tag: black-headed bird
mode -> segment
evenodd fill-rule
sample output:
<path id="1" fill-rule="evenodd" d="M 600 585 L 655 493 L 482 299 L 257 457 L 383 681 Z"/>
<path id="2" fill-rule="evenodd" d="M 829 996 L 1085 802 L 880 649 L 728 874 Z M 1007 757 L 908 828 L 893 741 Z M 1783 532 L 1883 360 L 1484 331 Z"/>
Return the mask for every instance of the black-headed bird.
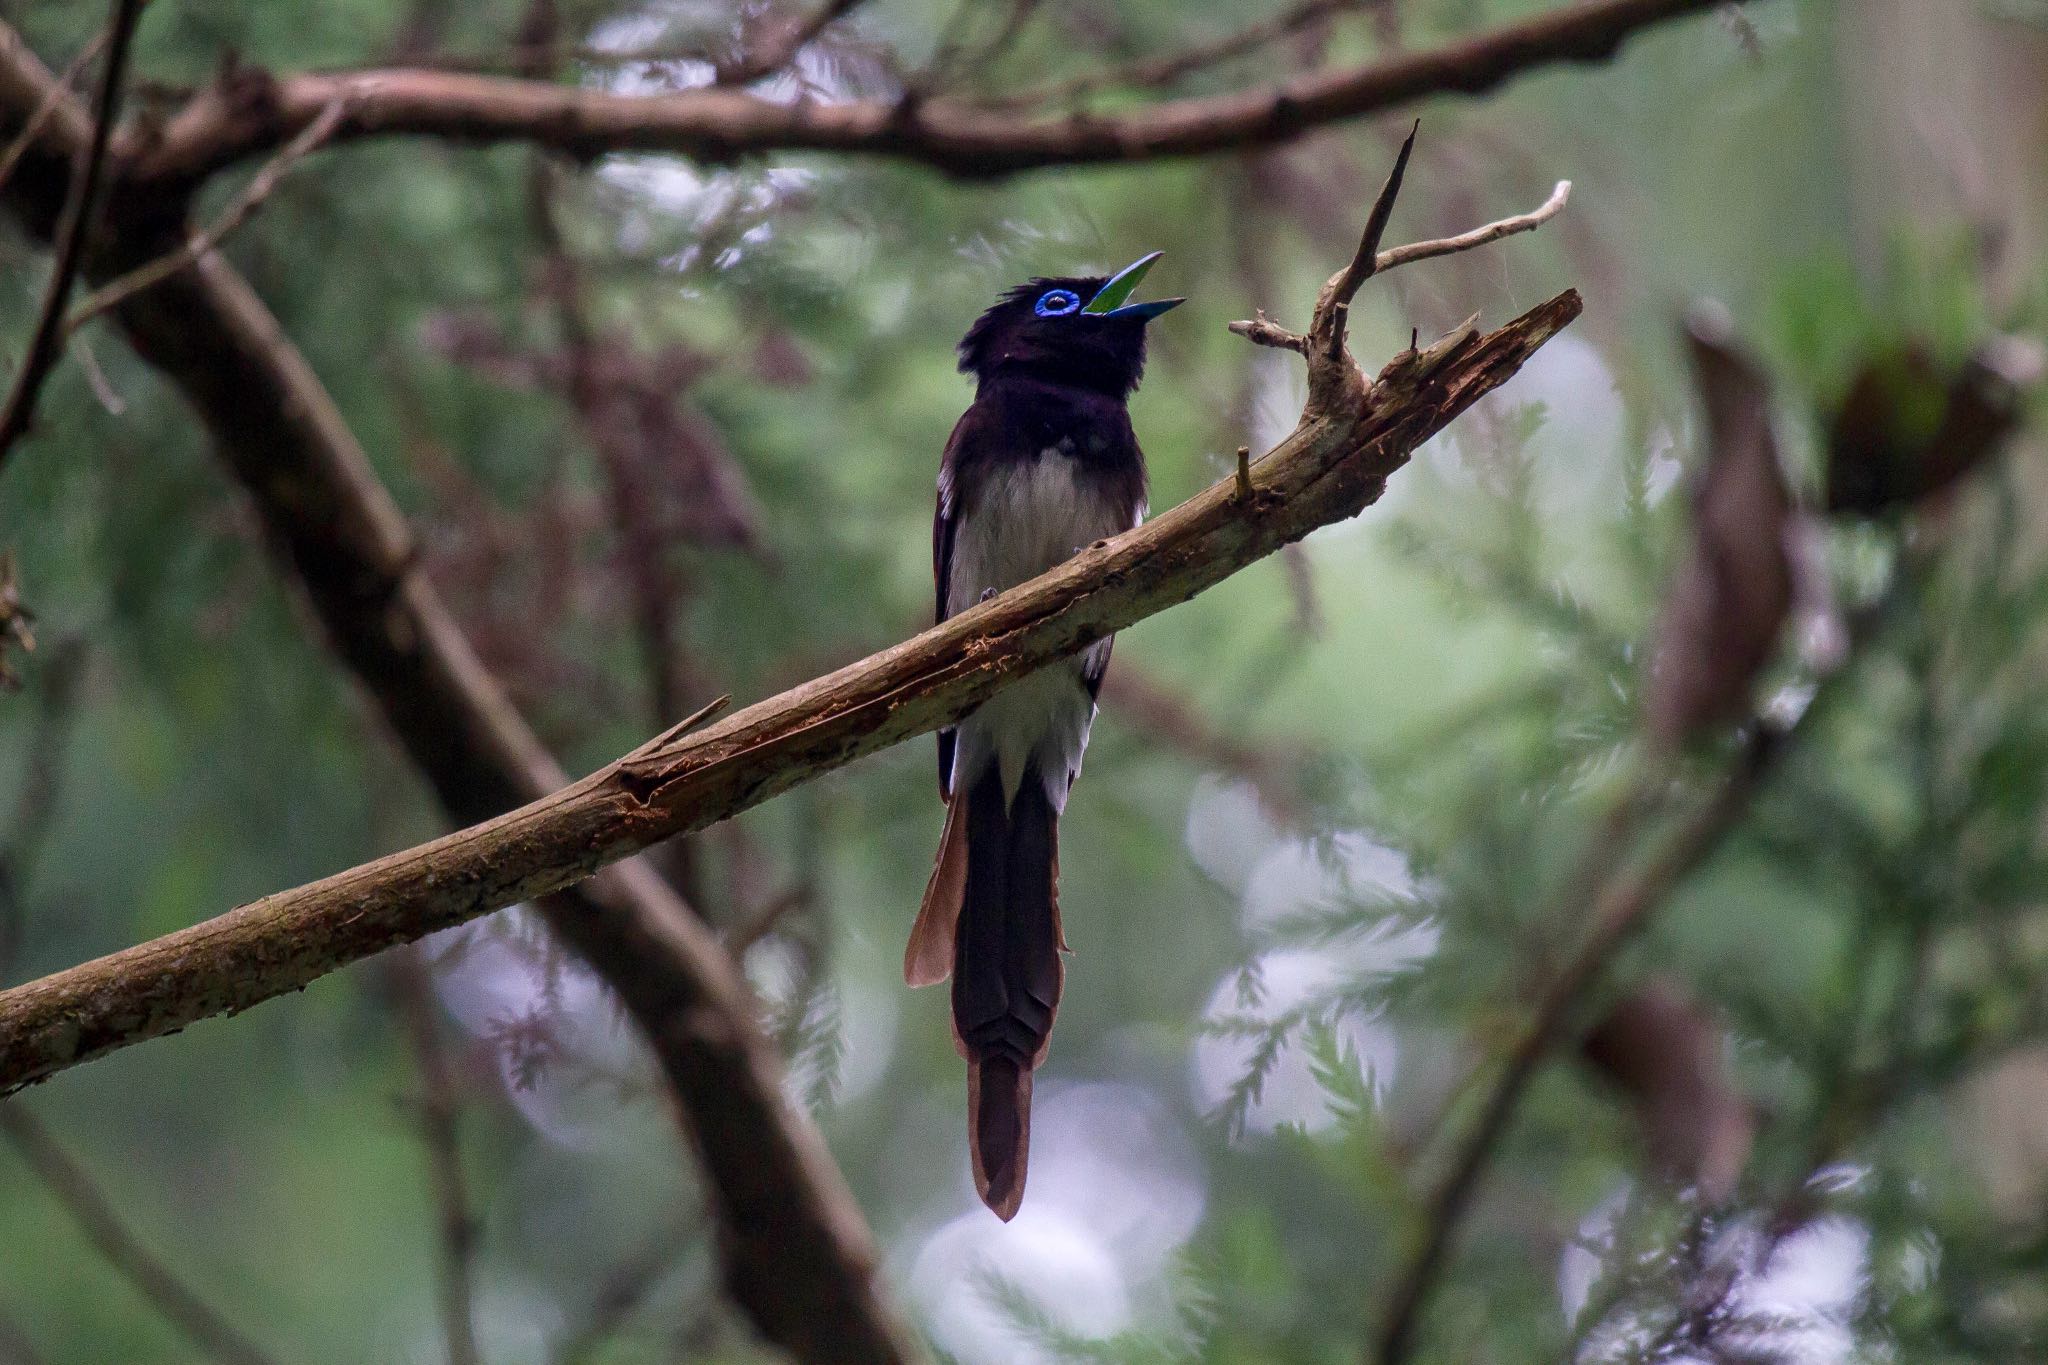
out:
<path id="1" fill-rule="evenodd" d="M 976 1187 L 985 1204 L 1006 1221 L 1020 1206 L 1027 1171 L 1032 1073 L 1045 1054 L 1065 975 L 1058 897 L 1058 821 L 1081 763 L 1113 642 L 1106 638 L 1009 686 L 939 736 L 940 789 L 949 806 L 936 864 L 906 951 L 905 977 L 915 987 L 951 978 L 954 1041 L 968 1063 L 969 1138 Z M 955 426 L 941 460 L 934 532 L 936 615 L 940 621 L 1048 570 L 1097 540 L 1130 530 L 1146 515 L 1146 470 L 1126 406 L 1143 369 L 1147 324 L 1183 300 L 1127 302 L 1160 253 L 1151 253 L 1112 277 L 1036 279 L 1011 290 L 974 322 L 959 345 L 959 368 L 977 378 L 976 398 Z"/>

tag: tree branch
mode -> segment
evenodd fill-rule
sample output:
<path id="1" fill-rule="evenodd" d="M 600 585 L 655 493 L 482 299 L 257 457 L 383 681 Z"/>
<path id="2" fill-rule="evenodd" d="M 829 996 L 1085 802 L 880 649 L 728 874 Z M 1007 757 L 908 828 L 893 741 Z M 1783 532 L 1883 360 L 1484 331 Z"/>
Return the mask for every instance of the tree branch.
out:
<path id="1" fill-rule="evenodd" d="M 679 1218 L 655 1234 L 603 1277 L 587 1311 L 587 1320 L 556 1349 L 551 1365 L 587 1365 L 632 1319 L 649 1295 L 678 1268 L 682 1249 L 691 1244 L 692 1228 Z"/>
<path id="2" fill-rule="evenodd" d="M 1348 305 L 1367 278 L 1400 266 L 1467 251 L 1515 234 L 1534 230 L 1558 215 L 1568 203 L 1572 182 L 1560 180 L 1545 203 L 1529 213 L 1508 217 L 1452 237 L 1415 242 L 1383 252 L 1377 251 L 1416 133 L 1412 129 L 1379 196 L 1355 257 L 1326 287 L 1324 302 L 1335 306 L 1319 308 L 1317 316 L 1329 323 L 1326 332 L 1304 336 L 1287 330 L 1259 311 L 1253 320 L 1230 323 L 1230 330 L 1257 345 L 1295 351 L 1307 355 L 1312 344 L 1327 352 L 1343 343 L 1342 329 L 1348 318 Z"/>
<path id="3" fill-rule="evenodd" d="M 31 337 L 0 410 L 0 466 L 32 425 L 34 408 L 44 383 L 61 356 L 65 334 L 63 318 L 73 284 L 83 264 L 86 239 L 92 229 L 133 33 L 141 14 L 144 0 L 114 0 L 105 56 L 95 94 L 92 132 L 69 182 L 57 231 L 55 256 Z M 62 86 L 54 83 L 24 125 L 21 137 L 30 138 L 29 129 L 39 120 L 49 119 L 48 108 L 66 99 Z"/>
<path id="4" fill-rule="evenodd" d="M 1640 28 L 1722 4 L 1720 0 L 1589 0 L 1535 18 L 1380 63 L 1304 74 L 1280 83 L 1212 97 L 1169 100 L 1114 116 L 1007 113 L 936 97 L 907 108 L 898 100 L 781 103 L 723 87 L 641 97 L 531 81 L 412 69 L 271 76 L 245 70 L 201 92 L 166 122 L 124 144 L 124 165 L 134 178 L 189 185 L 243 158 L 282 144 L 339 98 L 349 107 L 335 140 L 415 133 L 474 142 L 525 141 L 588 157 L 616 150 L 669 151 L 713 162 L 768 152 L 809 150 L 884 156 L 919 162 L 961 177 L 999 176 L 1044 166 L 1138 161 L 1279 144 L 1317 129 L 1440 93 L 1480 94 L 1525 71 L 1558 61 L 1603 61 Z"/>
<path id="5" fill-rule="evenodd" d="M 1183 755 L 1194 763 L 1253 787 L 1267 811 L 1277 819 L 1306 829 L 1312 812 L 1304 795 L 1305 773 L 1314 756 L 1303 747 L 1282 739 L 1261 743 L 1211 721 L 1191 699 L 1132 664 L 1124 664 L 1106 675 L 1103 691 L 1105 719 L 1157 747 Z"/>

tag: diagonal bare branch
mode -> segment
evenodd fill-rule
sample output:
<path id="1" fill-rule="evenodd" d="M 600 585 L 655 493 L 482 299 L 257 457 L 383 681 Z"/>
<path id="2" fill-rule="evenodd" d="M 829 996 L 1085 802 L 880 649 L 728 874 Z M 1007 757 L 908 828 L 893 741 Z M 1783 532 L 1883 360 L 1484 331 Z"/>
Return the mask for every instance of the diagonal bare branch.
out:
<path id="1" fill-rule="evenodd" d="M 1473 1123 L 1425 1203 L 1418 1239 L 1393 1286 L 1372 1359 L 1379 1365 L 1400 1365 L 1412 1355 L 1423 1308 L 1487 1162 L 1532 1081 L 1555 1047 L 1569 1037 L 1596 982 L 1624 947 L 1640 933 L 1690 874 L 1712 856 L 1750 810 L 1755 796 L 1800 736 L 1812 729 L 1838 695 L 1850 667 L 1870 641 L 1896 598 L 1888 598 L 1861 613 L 1851 647 L 1820 676 L 1817 693 L 1789 723 L 1753 714 L 1743 725 L 1744 741 L 1705 796 L 1679 818 L 1646 860 L 1633 862 L 1629 846 L 1636 824 L 1629 812 L 1647 807 L 1642 793 L 1659 787 L 1670 776 L 1661 759 L 1618 802 L 1589 855 L 1599 877 L 1587 912 L 1590 928 L 1559 972 L 1544 985 L 1530 1020 L 1519 1034 Z"/>
<path id="2" fill-rule="evenodd" d="M 1186 599 L 1322 525 L 1350 517 L 1372 503 L 1415 447 L 1501 383 L 1581 310 L 1577 295 L 1568 291 L 1484 337 L 1467 331 L 1433 353 L 1398 356 L 1373 387 L 1312 384 L 1334 401 L 1310 406 L 1296 432 L 1251 467 L 1256 493 L 1247 507 L 1228 478 L 1133 532 L 1092 547 L 1060 567 L 889 650 L 746 709 L 705 730 L 614 764 L 505 816 L 0 995 L 0 1089 L 10 1089 L 214 1014 L 237 1012 L 368 954 L 573 883 L 609 863 L 672 835 L 706 827 L 873 751 L 943 726 L 1032 669 Z"/>
<path id="3" fill-rule="evenodd" d="M 1317 301 L 1310 342 L 1324 355 L 1335 357 L 1343 351 L 1350 304 L 1365 281 L 1378 270 L 1379 247 L 1388 226 L 1421 125 L 1417 119 L 1399 148 L 1394 164 L 1373 204 L 1354 257 L 1328 281 Z"/>

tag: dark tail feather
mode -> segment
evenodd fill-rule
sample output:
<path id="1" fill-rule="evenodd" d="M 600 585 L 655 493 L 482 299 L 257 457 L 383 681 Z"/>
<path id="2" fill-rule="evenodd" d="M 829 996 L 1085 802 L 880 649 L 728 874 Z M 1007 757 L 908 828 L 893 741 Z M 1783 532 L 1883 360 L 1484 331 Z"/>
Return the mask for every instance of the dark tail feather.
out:
<path id="1" fill-rule="evenodd" d="M 1057 818 L 1036 772 L 1027 768 L 1015 799 L 1005 811 L 1000 779 L 993 767 L 971 790 L 955 796 L 966 801 L 966 874 L 955 949 L 953 1000 L 955 1033 L 969 1061 L 969 1125 L 977 1187 L 985 1203 L 1003 1219 L 1013 1217 L 1021 1201 L 1028 1161 L 1031 1072 L 1046 1053 L 1065 973 L 1057 901 Z"/>
<path id="2" fill-rule="evenodd" d="M 976 1188 L 984 1203 L 1005 1222 L 1013 1218 L 1020 1208 L 1027 1173 L 1030 1130 L 1030 1110 L 1033 1073 L 1030 1064 L 1021 1065 L 1007 1056 L 992 1056 L 969 1061 L 968 1092 L 971 1155 Z"/>

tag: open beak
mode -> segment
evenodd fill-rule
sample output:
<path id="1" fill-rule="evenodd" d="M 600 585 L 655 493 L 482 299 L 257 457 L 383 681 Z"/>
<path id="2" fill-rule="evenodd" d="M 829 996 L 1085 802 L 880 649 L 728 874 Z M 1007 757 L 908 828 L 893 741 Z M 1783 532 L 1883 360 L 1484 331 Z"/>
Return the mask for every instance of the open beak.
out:
<path id="1" fill-rule="evenodd" d="M 1182 297 L 1137 303 L 1126 303 L 1130 296 L 1163 253 L 1153 252 L 1140 258 L 1109 279 L 1081 311 L 1086 314 L 1115 318 L 1125 318 L 1148 321 L 1185 302 Z"/>

